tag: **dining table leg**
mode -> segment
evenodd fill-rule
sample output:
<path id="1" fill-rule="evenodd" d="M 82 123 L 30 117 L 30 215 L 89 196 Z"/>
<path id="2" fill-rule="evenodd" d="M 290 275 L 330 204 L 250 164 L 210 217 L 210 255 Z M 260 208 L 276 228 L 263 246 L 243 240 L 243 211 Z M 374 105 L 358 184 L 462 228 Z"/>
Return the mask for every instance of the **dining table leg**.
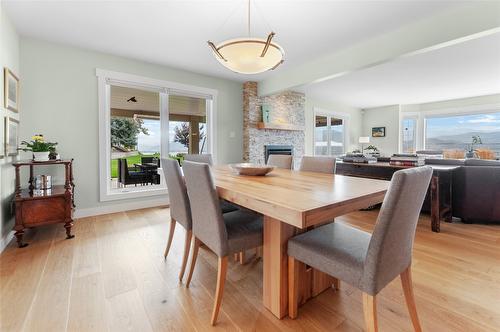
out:
<path id="1" fill-rule="evenodd" d="M 273 313 L 276 317 L 281 319 L 288 314 L 288 261 L 287 248 L 288 240 L 301 231 L 293 226 L 274 218 L 268 216 L 264 216 L 264 233 L 263 256 L 263 302 L 265 307 Z M 301 304 L 305 303 L 310 298 L 318 295 L 333 285 L 338 286 L 338 280 L 303 264 L 299 271 L 298 279 L 300 284 L 297 296 L 297 302 Z"/>
<path id="2" fill-rule="evenodd" d="M 264 216 L 264 234 L 263 257 L 263 300 L 264 306 L 274 314 L 277 318 L 282 318 L 287 314 L 288 308 L 288 266 L 287 245 L 288 239 L 295 235 L 295 227 L 268 216 Z"/>

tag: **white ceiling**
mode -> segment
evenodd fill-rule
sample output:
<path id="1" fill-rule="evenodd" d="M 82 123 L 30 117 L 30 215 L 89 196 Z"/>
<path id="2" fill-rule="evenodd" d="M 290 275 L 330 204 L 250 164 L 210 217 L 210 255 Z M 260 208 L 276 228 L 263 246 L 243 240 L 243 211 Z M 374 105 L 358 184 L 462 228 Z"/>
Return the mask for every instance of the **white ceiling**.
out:
<path id="1" fill-rule="evenodd" d="M 338 102 L 360 108 L 366 108 L 399 104 L 416 104 L 437 101 L 500 93 L 500 33 L 495 34 L 426 53 L 396 60 L 391 62 L 355 72 L 330 80 L 305 86 L 297 89 L 304 92 L 309 97 L 321 100 Z"/>
<path id="2" fill-rule="evenodd" d="M 21 35 L 62 43 L 198 72 L 238 80 L 262 80 L 289 66 L 295 66 L 322 55 L 374 37 L 463 3 L 455 1 L 331 1 L 309 0 L 253 0 L 252 30 L 254 35 L 265 37 L 272 29 L 277 33 L 275 40 L 285 48 L 285 63 L 275 71 L 253 76 L 235 74 L 222 67 L 212 55 L 206 43 L 209 39 L 215 42 L 244 35 L 246 31 L 246 0 L 142 1 L 21 1 L 3 0 L 2 5 Z"/>

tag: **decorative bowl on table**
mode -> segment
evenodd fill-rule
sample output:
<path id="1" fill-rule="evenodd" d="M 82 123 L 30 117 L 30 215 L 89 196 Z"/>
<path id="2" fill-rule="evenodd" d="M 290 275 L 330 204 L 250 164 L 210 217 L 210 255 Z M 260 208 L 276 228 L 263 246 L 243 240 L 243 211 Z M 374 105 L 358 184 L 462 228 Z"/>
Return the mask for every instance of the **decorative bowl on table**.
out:
<path id="1" fill-rule="evenodd" d="M 274 170 L 275 166 L 264 165 L 249 163 L 238 163 L 236 164 L 231 164 L 229 165 L 232 170 L 239 175 L 256 176 L 264 176 Z"/>

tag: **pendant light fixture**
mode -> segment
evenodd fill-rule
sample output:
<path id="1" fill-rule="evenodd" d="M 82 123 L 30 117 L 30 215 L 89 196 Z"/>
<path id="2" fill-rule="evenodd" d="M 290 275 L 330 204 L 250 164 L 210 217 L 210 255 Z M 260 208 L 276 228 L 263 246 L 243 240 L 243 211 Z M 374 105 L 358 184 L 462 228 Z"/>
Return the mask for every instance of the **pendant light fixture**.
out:
<path id="1" fill-rule="evenodd" d="M 248 37 L 238 38 L 224 41 L 217 45 L 210 41 L 208 43 L 212 50 L 214 55 L 219 62 L 227 68 L 237 73 L 246 74 L 258 74 L 269 70 L 273 70 L 283 62 L 284 52 L 282 47 L 272 41 L 276 33 L 272 32 L 264 39 L 251 37 L 250 30 L 251 25 L 250 6 L 250 0 L 248 0 L 248 12 L 247 23 Z"/>

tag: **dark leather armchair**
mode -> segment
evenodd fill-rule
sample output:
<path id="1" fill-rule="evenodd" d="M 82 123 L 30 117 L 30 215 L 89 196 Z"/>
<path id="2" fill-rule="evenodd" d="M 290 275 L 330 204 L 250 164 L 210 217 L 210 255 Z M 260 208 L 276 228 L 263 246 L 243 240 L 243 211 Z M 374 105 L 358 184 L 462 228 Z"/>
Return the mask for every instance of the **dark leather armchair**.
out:
<path id="1" fill-rule="evenodd" d="M 469 223 L 474 222 L 500 222 L 500 162 L 486 160 L 470 159 L 465 161 L 464 166 L 459 168 L 453 175 L 453 216 L 461 218 L 463 222 Z"/>
<path id="2" fill-rule="evenodd" d="M 125 186 L 131 184 L 137 185 L 138 184 L 143 184 L 148 181 L 146 174 L 143 172 L 137 171 L 133 171 L 129 170 L 127 160 L 125 159 L 118 159 L 118 182 Z"/>

